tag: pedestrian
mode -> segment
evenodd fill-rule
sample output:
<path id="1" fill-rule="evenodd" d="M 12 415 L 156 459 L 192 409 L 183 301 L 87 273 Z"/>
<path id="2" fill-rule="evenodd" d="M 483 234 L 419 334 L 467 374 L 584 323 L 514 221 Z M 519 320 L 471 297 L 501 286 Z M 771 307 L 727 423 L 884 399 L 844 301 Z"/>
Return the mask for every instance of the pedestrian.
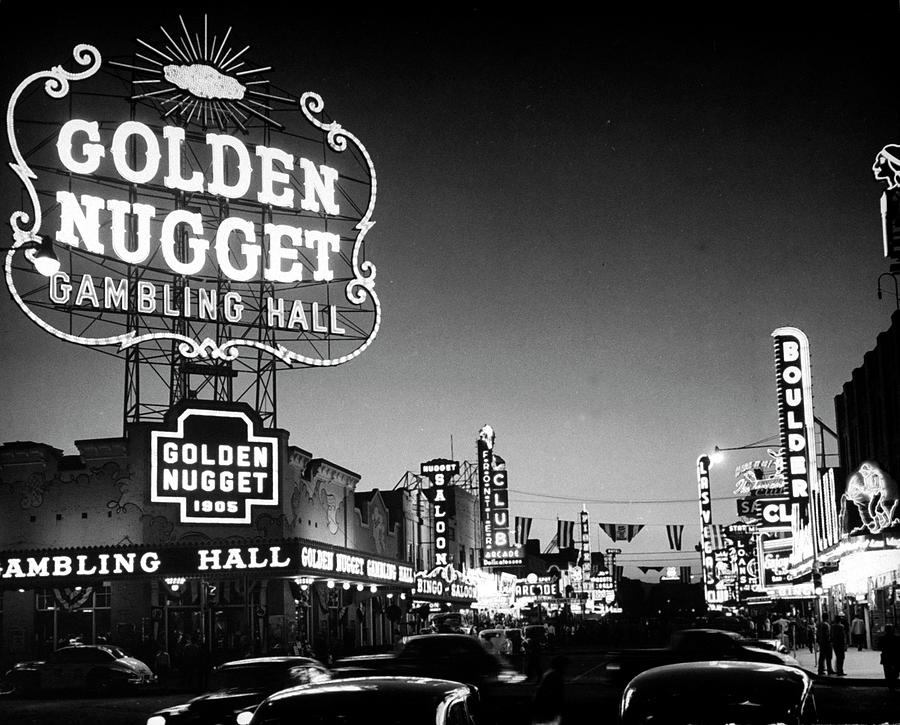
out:
<path id="1" fill-rule="evenodd" d="M 818 668 L 818 674 L 822 675 L 826 674 L 833 675 L 834 671 L 832 664 L 832 655 L 831 632 L 827 619 L 824 616 L 817 626 L 816 635 L 816 640 L 819 647 Z"/>
<path id="2" fill-rule="evenodd" d="M 164 690 L 168 688 L 169 680 L 169 676 L 171 668 L 171 662 L 169 654 L 161 642 L 154 661 L 154 668 L 156 672 L 158 686 Z"/>
<path id="3" fill-rule="evenodd" d="M 864 621 L 857 612 L 850 624 L 850 631 L 852 643 L 858 648 L 858 651 L 862 651 L 865 646 L 865 637 L 866 629 Z"/>
<path id="4" fill-rule="evenodd" d="M 835 666 L 835 674 L 838 676 L 845 676 L 844 667 L 845 654 L 847 646 L 847 638 L 846 629 L 839 615 L 834 615 L 830 630 L 831 643 L 834 656 Z"/>
<path id="5" fill-rule="evenodd" d="M 561 725 L 564 699 L 564 677 L 568 661 L 565 656 L 559 655 L 551 660 L 549 669 L 541 675 L 534 697 L 531 720 L 533 725 Z"/>
<path id="6" fill-rule="evenodd" d="M 189 691 L 199 691 L 200 681 L 200 648 L 197 634 L 193 635 L 185 645 L 181 659 L 184 682 Z"/>
<path id="7" fill-rule="evenodd" d="M 526 658 L 526 664 L 525 671 L 526 677 L 529 681 L 533 675 L 536 682 L 540 679 L 542 674 L 541 657 L 541 652 L 542 648 L 539 636 L 535 632 L 528 637 L 523 641 Z"/>
<path id="8" fill-rule="evenodd" d="M 898 680 L 900 676 L 900 637 L 896 636 L 893 624 L 887 624 L 884 628 L 884 634 L 879 640 L 879 648 L 881 651 L 880 659 L 884 673 L 887 688 L 892 691 L 896 689 Z"/>

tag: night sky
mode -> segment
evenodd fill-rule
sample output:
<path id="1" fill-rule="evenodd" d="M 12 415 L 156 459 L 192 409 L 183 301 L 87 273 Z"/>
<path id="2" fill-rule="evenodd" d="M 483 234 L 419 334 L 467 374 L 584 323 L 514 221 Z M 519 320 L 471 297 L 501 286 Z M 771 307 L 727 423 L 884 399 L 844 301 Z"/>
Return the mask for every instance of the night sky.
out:
<path id="1" fill-rule="evenodd" d="M 533 536 L 549 541 L 557 518 L 576 520 L 583 501 L 591 515 L 594 550 L 613 545 L 596 523 L 646 523 L 621 559 L 634 564 L 688 563 L 666 552 L 665 523 L 685 523 L 685 550 L 698 541 L 695 460 L 714 446 L 740 446 L 778 434 L 771 331 L 784 325 L 800 327 L 810 339 L 816 416 L 834 427 L 834 397 L 888 324 L 895 305 L 893 286 L 879 301 L 876 280 L 889 266 L 882 256 L 878 184 L 870 171 L 878 150 L 900 140 L 897 42 L 900 20 L 897 3 L 804 4 L 787 15 L 773 3 L 747 3 L 725 15 L 688 3 L 588 13 L 562 6 L 553 17 L 437 4 L 415 14 L 292 3 L 234 7 L 209 3 L 209 26 L 234 26 L 233 37 L 285 90 L 320 92 L 332 116 L 361 139 L 373 157 L 380 187 L 366 254 L 377 267 L 384 326 L 367 352 L 341 368 L 285 371 L 278 378 L 278 425 L 290 431 L 292 443 L 362 475 L 361 489 L 391 489 L 406 471 L 435 456 L 474 461 L 477 432 L 486 423 L 497 431 L 496 451 L 509 465 L 512 514 L 534 516 Z M 39 440 L 73 453 L 76 439 L 121 435 L 124 364 L 116 359 L 57 341 L 29 322 L 4 294 L 0 301 L 1 441 Z M 69 61 L 74 44 L 88 41 L 107 55 L 130 53 L 139 38 L 179 25 L 177 5 L 74 3 L 59 16 L 44 5 L 3 1 L 0 5 L 3 98 L 29 73 Z M 755 454 L 739 451 L 713 472 L 714 519 L 723 524 L 735 520 L 732 469 Z M 0 177 L 4 219 L 18 206 L 18 182 L 8 169 Z M 202 3 L 191 3 L 186 22 L 202 24 Z"/>

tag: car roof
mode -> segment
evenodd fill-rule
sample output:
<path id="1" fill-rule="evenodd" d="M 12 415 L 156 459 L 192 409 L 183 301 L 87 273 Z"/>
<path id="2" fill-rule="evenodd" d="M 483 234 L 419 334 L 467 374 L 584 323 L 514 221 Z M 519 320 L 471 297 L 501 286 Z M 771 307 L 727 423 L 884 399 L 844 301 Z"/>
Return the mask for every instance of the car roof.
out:
<path id="1" fill-rule="evenodd" d="M 324 666 L 319 661 L 308 657 L 283 655 L 285 656 L 269 656 L 248 658 L 226 662 L 219 666 L 219 669 L 228 668 L 271 665 L 281 664 L 290 665 L 297 665 L 306 664 L 320 666 Z"/>
<path id="2" fill-rule="evenodd" d="M 673 634 L 693 634 L 693 633 L 726 635 L 734 639 L 739 639 L 741 635 L 738 633 L 730 630 L 713 628 L 689 628 L 675 631 Z"/>
<path id="3" fill-rule="evenodd" d="M 269 697 L 270 702 L 288 699 L 311 697 L 343 697 L 357 695 L 369 692 L 377 692 L 383 695 L 388 694 L 405 695 L 444 696 L 454 693 L 473 693 L 472 688 L 459 682 L 433 678 L 397 676 L 377 676 L 336 679 L 326 682 L 302 685 L 280 691 Z"/>
<path id="4" fill-rule="evenodd" d="M 425 634 L 413 635 L 408 637 L 407 641 L 410 642 L 420 641 L 428 639 L 443 639 L 472 640 L 471 636 L 458 633 L 429 633 Z"/>
<path id="5" fill-rule="evenodd" d="M 653 688 L 661 686 L 671 690 L 699 689 L 713 691 L 718 683 L 740 683 L 748 688 L 776 680 L 784 684 L 796 684 L 799 688 L 808 687 L 811 681 L 808 675 L 798 668 L 768 663 L 733 661 L 700 661 L 659 666 L 648 670 L 636 676 L 629 685 L 639 690 L 645 686 Z"/>

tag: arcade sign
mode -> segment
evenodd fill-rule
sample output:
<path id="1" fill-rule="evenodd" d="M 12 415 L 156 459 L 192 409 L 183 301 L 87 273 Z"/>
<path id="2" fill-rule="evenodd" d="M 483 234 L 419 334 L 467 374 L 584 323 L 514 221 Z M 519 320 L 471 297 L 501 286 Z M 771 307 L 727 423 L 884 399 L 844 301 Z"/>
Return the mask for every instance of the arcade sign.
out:
<path id="1" fill-rule="evenodd" d="M 325 121 L 321 96 L 307 91 L 296 98 L 272 93 L 267 80 L 258 76 L 270 66 L 238 70 L 245 59 L 214 37 L 189 33 L 182 20 L 184 50 L 171 51 L 165 39 L 144 41 L 134 64 L 103 59 L 98 48 L 84 44 L 74 47 L 75 72 L 60 65 L 30 74 L 12 91 L 7 110 L 9 152 L 28 205 L 10 215 L 13 243 L 5 258 L 5 277 L 12 299 L 30 320 L 59 339 L 88 347 L 125 349 L 169 339 L 183 358 L 233 361 L 243 352 L 272 355 L 285 365 L 334 366 L 354 359 L 373 342 L 381 323 L 381 308 L 375 289 L 376 269 L 365 253 L 365 237 L 371 228 L 377 187 L 373 162 L 360 140 L 335 121 Z M 39 274 L 36 248 L 50 242 L 63 265 L 48 277 Z M 33 87 L 41 87 L 51 99 L 67 98 L 67 104 L 41 104 Z M 40 126 L 41 141 L 36 143 L 34 125 Z"/>
<path id="2" fill-rule="evenodd" d="M 150 500 L 155 503 L 178 505 L 180 524 L 250 524 L 254 506 L 277 507 L 279 503 L 281 446 L 279 438 L 264 434 L 257 416 L 244 407 L 188 407 L 176 409 L 168 418 L 175 416 L 174 426 L 153 430 L 150 435 Z"/>

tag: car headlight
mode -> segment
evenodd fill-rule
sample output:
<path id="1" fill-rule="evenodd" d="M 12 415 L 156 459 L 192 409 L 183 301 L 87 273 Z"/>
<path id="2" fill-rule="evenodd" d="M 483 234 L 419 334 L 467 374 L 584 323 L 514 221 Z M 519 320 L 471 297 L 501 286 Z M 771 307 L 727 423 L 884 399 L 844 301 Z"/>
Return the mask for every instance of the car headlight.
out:
<path id="1" fill-rule="evenodd" d="M 252 719 L 254 714 L 253 710 L 245 710 L 238 713 L 236 717 L 236 725 L 249 725 Z"/>
<path id="2" fill-rule="evenodd" d="M 165 725 L 166 721 L 165 717 L 161 715 L 152 715 L 146 720 L 146 725 Z"/>
<path id="3" fill-rule="evenodd" d="M 507 684 L 517 684 L 525 681 L 527 676 L 512 670 L 501 670 L 497 676 L 498 681 Z"/>

